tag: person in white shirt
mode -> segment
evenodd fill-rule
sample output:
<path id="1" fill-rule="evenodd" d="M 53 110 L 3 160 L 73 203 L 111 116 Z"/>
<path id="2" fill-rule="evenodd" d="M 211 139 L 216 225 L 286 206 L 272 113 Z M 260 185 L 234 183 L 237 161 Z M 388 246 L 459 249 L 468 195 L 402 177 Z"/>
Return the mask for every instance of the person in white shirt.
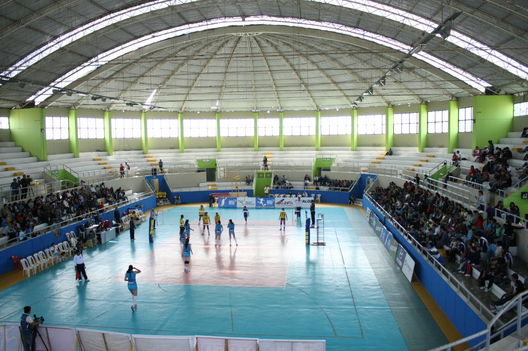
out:
<path id="1" fill-rule="evenodd" d="M 85 270 L 85 264 L 83 258 L 83 257 L 80 251 L 76 251 L 74 258 L 75 267 L 76 271 L 76 280 L 81 280 L 83 277 L 86 282 L 90 281 L 89 280 Z"/>

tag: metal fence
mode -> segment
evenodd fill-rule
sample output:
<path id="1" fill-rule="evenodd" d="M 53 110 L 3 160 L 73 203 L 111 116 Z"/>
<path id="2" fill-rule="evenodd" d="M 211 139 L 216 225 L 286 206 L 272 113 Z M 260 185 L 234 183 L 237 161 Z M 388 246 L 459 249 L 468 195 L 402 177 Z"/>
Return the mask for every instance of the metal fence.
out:
<path id="1" fill-rule="evenodd" d="M 206 336 L 180 336 L 132 334 L 77 328 L 64 328 L 41 325 L 39 329 L 40 337 L 36 338 L 35 349 L 40 350 L 69 351 L 81 351 L 85 350 L 96 351 L 121 350 L 149 351 L 154 350 L 203 351 L 210 350 L 257 351 L 300 350 L 313 351 L 326 351 L 326 340 L 286 340 Z M 23 350 L 18 324 L 0 324 L 0 351 Z"/>

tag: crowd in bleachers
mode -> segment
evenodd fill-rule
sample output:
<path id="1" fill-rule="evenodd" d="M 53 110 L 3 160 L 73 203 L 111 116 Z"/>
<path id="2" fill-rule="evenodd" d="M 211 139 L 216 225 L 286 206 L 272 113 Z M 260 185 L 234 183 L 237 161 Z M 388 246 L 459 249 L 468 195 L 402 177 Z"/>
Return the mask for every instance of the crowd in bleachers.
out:
<path id="1" fill-rule="evenodd" d="M 103 182 L 99 185 L 88 185 L 84 184 L 79 187 L 59 192 L 6 204 L 3 205 L 0 211 L 0 236 L 8 236 L 9 240 L 16 238 L 22 240 L 28 237 L 33 233 L 34 227 L 41 224 L 45 224 L 49 225 L 87 214 L 108 205 L 127 200 L 125 193 L 121 188 L 115 190 L 111 187 L 106 187 Z"/>
<path id="2" fill-rule="evenodd" d="M 327 176 L 322 176 L 324 177 L 315 178 L 313 183 L 317 186 L 328 186 L 330 191 L 331 190 L 339 190 L 348 191 L 348 190 L 353 183 L 353 182 L 354 181 L 341 179 L 341 180 L 336 179 L 332 179 Z"/>
<path id="3" fill-rule="evenodd" d="M 412 182 L 405 182 L 401 188 L 392 182 L 387 188 L 378 187 L 372 193 L 372 197 L 382 207 L 423 246 L 428 248 L 439 258 L 438 249 L 445 249 L 448 261 L 453 262 L 459 258 L 458 271 L 469 276 L 473 267 L 478 267 L 480 272 L 479 283 L 481 289 L 489 289 L 494 283 L 498 285 L 509 282 L 508 269 L 513 265 L 513 259 L 509 249 L 511 245 L 515 245 L 515 232 L 517 228 L 514 224 L 511 216 L 506 216 L 504 225 L 493 217 L 494 209 L 487 217 L 485 212 L 468 209 L 462 205 L 439 194 L 417 186 Z M 515 204 L 510 208 L 515 212 Z"/>

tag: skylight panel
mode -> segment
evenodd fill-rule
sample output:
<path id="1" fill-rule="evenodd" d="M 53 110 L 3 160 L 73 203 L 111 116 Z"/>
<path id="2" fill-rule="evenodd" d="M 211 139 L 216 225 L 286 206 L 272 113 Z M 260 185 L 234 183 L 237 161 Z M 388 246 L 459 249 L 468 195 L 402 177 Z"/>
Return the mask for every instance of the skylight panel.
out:
<path id="1" fill-rule="evenodd" d="M 83 37 L 102 29 L 128 19 L 148 13 L 183 4 L 192 3 L 200 0 L 158 0 L 113 13 L 84 25 L 56 38 L 19 61 L 1 74 L 5 76 L 13 77 L 45 57 Z M 306 0 L 314 2 L 329 4 L 363 12 L 389 19 L 402 24 L 413 27 L 421 31 L 431 32 L 438 24 L 430 20 L 393 7 L 368 0 Z M 446 40 L 490 62 L 523 79 L 528 79 L 528 68 L 515 60 L 463 34 L 453 30 Z"/>
<path id="2" fill-rule="evenodd" d="M 233 26 L 262 25 L 277 25 L 320 30 L 342 34 L 366 40 L 406 53 L 410 50 L 410 46 L 390 38 L 360 29 L 329 22 L 320 22 L 296 18 L 273 17 L 267 16 L 253 16 L 243 19 L 239 17 L 221 18 L 190 24 L 153 33 L 126 43 L 108 51 L 100 54 L 69 72 L 56 80 L 47 87 L 39 91 L 27 100 L 34 100 L 37 105 L 52 95 L 53 89 L 65 87 L 92 72 L 103 65 L 121 56 L 157 42 L 182 35 L 208 30 Z M 462 80 L 471 86 L 483 92 L 490 84 L 442 60 L 424 52 L 419 52 L 414 57 L 432 65 Z"/>

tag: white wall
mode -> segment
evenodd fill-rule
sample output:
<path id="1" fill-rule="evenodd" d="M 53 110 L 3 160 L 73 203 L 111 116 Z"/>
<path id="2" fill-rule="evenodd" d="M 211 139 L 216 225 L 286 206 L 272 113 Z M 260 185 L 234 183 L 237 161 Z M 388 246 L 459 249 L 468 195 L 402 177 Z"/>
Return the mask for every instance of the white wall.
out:
<path id="1" fill-rule="evenodd" d="M 69 140 L 48 140 L 47 143 L 48 154 L 50 155 L 71 153 L 70 148 L 70 144 Z"/>
<path id="2" fill-rule="evenodd" d="M 447 147 L 448 145 L 448 134 L 428 134 L 427 137 L 427 147 Z"/>
<path id="3" fill-rule="evenodd" d="M 79 139 L 79 148 L 80 152 L 90 152 L 101 151 L 105 151 L 104 139 Z"/>

